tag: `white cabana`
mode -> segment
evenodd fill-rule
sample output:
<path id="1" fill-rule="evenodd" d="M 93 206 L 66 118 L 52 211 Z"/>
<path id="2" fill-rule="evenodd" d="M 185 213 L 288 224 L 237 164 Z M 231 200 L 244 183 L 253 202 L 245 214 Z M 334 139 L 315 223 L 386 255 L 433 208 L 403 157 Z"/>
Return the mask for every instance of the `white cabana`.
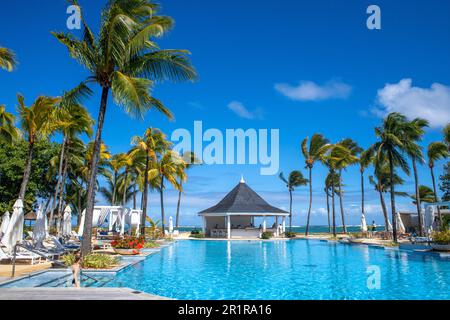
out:
<path id="1" fill-rule="evenodd" d="M 63 217 L 62 226 L 62 235 L 67 237 L 71 235 L 72 227 L 72 213 L 71 215 L 72 210 L 70 206 L 66 206 Z"/>
<path id="2" fill-rule="evenodd" d="M 433 205 L 426 205 L 425 210 L 424 224 L 425 232 L 428 236 L 429 235 L 432 233 L 435 226 L 434 227 L 434 222 L 436 218 L 436 213 L 435 206 Z"/>
<path id="3" fill-rule="evenodd" d="M 364 213 L 362 213 L 361 218 L 361 230 L 362 232 L 366 232 L 368 231 L 367 226 L 366 218 Z"/>
<path id="4" fill-rule="evenodd" d="M 33 241 L 35 245 L 35 246 L 39 248 L 43 246 L 43 242 L 47 236 L 46 223 L 46 219 L 45 215 L 43 211 L 43 207 L 41 204 L 38 209 L 37 215 L 35 223 L 33 227 Z"/>
<path id="5" fill-rule="evenodd" d="M 8 225 L 10 221 L 10 214 L 7 210 L 2 217 L 2 222 L 0 228 L 0 240 L 6 232 Z"/>
<path id="6" fill-rule="evenodd" d="M 400 234 L 404 234 L 406 231 L 405 227 L 402 220 L 400 213 L 397 212 L 396 214 L 396 218 L 397 230 Z"/>
<path id="7" fill-rule="evenodd" d="M 168 230 L 170 234 L 172 234 L 174 229 L 173 226 L 173 219 L 171 215 L 169 218 L 169 223 Z"/>
<path id="8" fill-rule="evenodd" d="M 21 199 L 17 199 L 13 207 L 14 209 L 10 222 L 4 236 L 3 236 L 1 241 L 6 247 L 10 254 L 13 250 L 14 246 L 23 239 L 23 228 L 24 222 L 23 203 Z"/>

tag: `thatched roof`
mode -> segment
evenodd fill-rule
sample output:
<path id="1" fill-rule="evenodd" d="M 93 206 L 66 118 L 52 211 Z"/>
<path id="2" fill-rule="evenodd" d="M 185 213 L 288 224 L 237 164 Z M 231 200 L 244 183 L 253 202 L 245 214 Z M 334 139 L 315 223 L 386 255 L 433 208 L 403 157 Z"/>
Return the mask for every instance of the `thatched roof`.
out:
<path id="1" fill-rule="evenodd" d="M 198 214 L 217 213 L 250 213 L 267 214 L 271 213 L 276 214 L 287 214 L 287 212 L 285 211 L 270 205 L 260 196 L 254 191 L 241 179 L 241 182 L 222 199 L 219 203 L 212 207 L 202 211 Z"/>
<path id="2" fill-rule="evenodd" d="M 24 216 L 24 220 L 36 220 L 37 218 L 37 214 L 35 212 L 31 211 L 29 212 Z"/>

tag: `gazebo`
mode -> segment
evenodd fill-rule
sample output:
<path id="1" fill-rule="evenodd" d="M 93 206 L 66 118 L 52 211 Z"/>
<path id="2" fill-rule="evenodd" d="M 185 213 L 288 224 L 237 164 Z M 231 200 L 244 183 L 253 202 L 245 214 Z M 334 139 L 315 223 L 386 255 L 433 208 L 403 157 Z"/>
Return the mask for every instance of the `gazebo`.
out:
<path id="1" fill-rule="evenodd" d="M 246 184 L 242 177 L 240 183 L 223 198 L 219 203 L 212 207 L 197 213 L 203 218 L 203 231 L 207 237 L 232 239 L 233 238 L 259 238 L 262 232 L 270 231 L 276 236 L 282 235 L 285 231 L 286 217 L 288 217 L 289 213 L 278 208 L 274 207 L 269 204 Z M 275 222 L 273 226 L 269 228 L 267 226 L 267 217 L 275 218 Z M 262 223 L 260 227 L 255 227 L 255 217 L 262 218 Z"/>

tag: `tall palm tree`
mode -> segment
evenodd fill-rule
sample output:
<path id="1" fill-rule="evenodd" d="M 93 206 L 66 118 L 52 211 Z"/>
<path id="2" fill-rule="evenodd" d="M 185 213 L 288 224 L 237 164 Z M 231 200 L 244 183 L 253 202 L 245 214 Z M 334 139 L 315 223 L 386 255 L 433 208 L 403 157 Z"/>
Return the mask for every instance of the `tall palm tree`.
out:
<path id="1" fill-rule="evenodd" d="M 112 172 L 111 180 L 112 182 L 112 202 L 114 205 L 118 203 L 117 198 L 118 195 L 117 188 L 119 172 L 125 165 L 126 167 L 127 158 L 127 154 L 124 153 L 114 154 L 113 156 L 109 162 L 109 166 Z"/>
<path id="2" fill-rule="evenodd" d="M 362 216 L 365 216 L 365 192 L 364 177 L 364 173 L 367 168 L 373 161 L 373 154 L 369 147 L 369 149 L 362 151 L 360 155 L 358 160 L 359 166 L 360 175 L 361 197 L 361 212 Z"/>
<path id="3" fill-rule="evenodd" d="M 369 176 L 369 182 L 373 185 L 375 190 L 379 193 L 380 203 L 382 209 L 385 225 L 385 231 L 392 231 L 392 226 L 389 219 L 387 208 L 385 200 L 384 194 L 391 190 L 391 177 L 389 164 L 384 159 L 380 159 L 376 158 L 374 161 L 374 165 L 375 169 L 374 172 L 374 176 Z M 397 185 L 401 185 L 405 182 L 401 177 L 394 173 L 393 180 L 393 184 Z M 396 192 L 396 195 L 403 195 L 405 194 Z"/>
<path id="4" fill-rule="evenodd" d="M 14 115 L 6 111 L 6 107 L 4 105 L 0 105 L 0 142 L 4 142 L 8 144 L 11 144 L 20 137 L 20 133 L 18 129 L 16 128 L 15 123 L 15 119 Z"/>
<path id="5" fill-rule="evenodd" d="M 200 162 L 197 158 L 194 152 L 188 151 L 186 151 L 183 155 L 183 160 L 185 163 L 185 171 L 186 171 L 192 167 L 192 165 L 200 164 Z M 176 228 L 179 228 L 180 217 L 179 212 L 180 214 L 181 197 L 183 190 L 183 184 L 184 180 L 180 177 L 179 182 L 179 187 L 180 185 L 178 196 L 177 206 L 176 213 Z M 183 175 L 187 178 L 187 174 Z"/>
<path id="6" fill-rule="evenodd" d="M 446 125 L 443 131 L 444 137 L 444 141 L 447 145 L 449 149 L 450 152 L 450 123 Z"/>
<path id="7" fill-rule="evenodd" d="M 177 179 L 185 180 L 185 166 L 186 164 L 180 156 L 175 152 L 169 149 L 164 151 L 164 152 L 158 160 L 156 164 L 157 166 L 160 197 L 161 213 L 161 225 L 163 232 L 165 228 L 165 218 L 164 199 L 165 181 L 167 181 L 177 190 L 182 189 Z"/>
<path id="8" fill-rule="evenodd" d="M 90 138 L 93 133 L 93 128 L 94 122 L 86 108 L 81 105 L 82 100 L 86 98 L 92 94 L 92 92 L 83 82 L 80 85 L 62 95 L 61 101 L 54 112 L 54 118 L 58 120 L 60 124 L 58 130 L 62 132 L 63 138 L 59 159 L 58 173 L 57 176 L 58 177 L 50 215 L 50 222 L 53 222 L 52 218 L 56 208 L 58 193 L 59 195 L 58 216 L 62 218 L 63 200 L 62 202 L 64 188 L 62 187 L 65 180 L 64 177 L 67 177 L 67 171 L 64 171 L 64 163 L 68 163 L 66 156 L 66 150 L 72 142 L 79 135 L 84 133 Z"/>
<path id="9" fill-rule="evenodd" d="M 312 206 L 312 169 L 314 165 L 315 161 L 320 160 L 325 153 L 329 147 L 329 142 L 323 135 L 319 134 L 314 134 L 311 138 L 308 146 L 309 137 L 307 137 L 302 141 L 301 146 L 301 150 L 303 155 L 305 159 L 306 167 L 309 172 L 309 205 L 305 235 L 307 236 L 309 233 L 310 218 Z"/>
<path id="10" fill-rule="evenodd" d="M 347 227 L 346 229 L 344 206 L 343 204 L 342 175 L 342 171 L 349 166 L 357 163 L 358 161 L 357 155 L 363 150 L 359 147 L 356 142 L 349 138 L 343 140 L 338 143 L 341 147 L 345 149 L 345 152 L 341 152 L 337 164 L 338 174 L 339 178 L 338 183 L 338 193 L 340 205 L 340 209 L 343 229 L 344 234 L 347 233 Z"/>
<path id="11" fill-rule="evenodd" d="M 158 129 L 152 128 L 148 128 L 142 137 L 138 136 L 133 137 L 131 141 L 134 146 L 132 149 L 131 153 L 134 157 L 141 153 L 145 158 L 145 164 L 143 172 L 143 189 L 142 206 L 143 212 L 141 220 L 141 228 L 140 233 L 145 235 L 145 218 L 147 215 L 147 205 L 149 182 L 151 180 L 158 176 L 158 171 L 154 165 L 157 161 L 158 155 L 163 153 L 168 148 L 170 144 L 166 139 L 166 137 L 164 133 Z"/>
<path id="12" fill-rule="evenodd" d="M 419 180 L 417 168 L 417 163 L 421 164 L 425 163 L 422 150 L 418 143 L 422 138 L 425 132 L 424 128 L 429 126 L 428 121 L 420 118 L 417 118 L 406 124 L 405 130 L 406 129 L 407 136 L 404 142 L 406 154 L 411 158 L 413 170 L 415 185 L 415 194 L 417 199 L 416 203 L 416 207 L 418 216 L 419 230 L 419 235 L 423 235 L 423 227 L 421 207 L 419 193 Z"/>
<path id="13" fill-rule="evenodd" d="M 3 70 L 11 71 L 16 67 L 17 63 L 16 57 L 13 51 L 3 47 L 0 47 L 0 69 L 5 69 Z"/>
<path id="14" fill-rule="evenodd" d="M 389 165 L 390 179 L 392 181 L 395 174 L 395 164 L 398 164 L 405 173 L 409 175 L 409 167 L 406 160 L 403 155 L 405 148 L 405 140 L 409 137 L 408 132 L 409 128 L 407 128 L 408 124 L 405 116 L 399 113 L 394 112 L 389 114 L 384 120 L 381 127 L 375 128 L 375 133 L 379 141 L 374 144 L 371 148 L 375 151 L 378 157 L 386 156 Z M 397 229 L 395 215 L 396 215 L 395 196 L 395 184 L 391 184 L 390 190 L 391 196 L 391 211 L 393 226 L 393 238 L 394 242 L 397 242 Z"/>
<path id="15" fill-rule="evenodd" d="M 319 160 L 328 168 L 329 172 L 329 177 L 327 177 L 328 182 L 325 183 L 329 186 L 331 190 L 332 210 L 332 228 L 333 236 L 336 237 L 336 226 L 335 203 L 335 194 L 339 192 L 336 189 L 336 184 L 341 182 L 337 180 L 341 178 L 337 173 L 338 167 L 340 162 L 342 158 L 346 157 L 350 151 L 342 145 L 338 144 L 328 145 L 327 151 L 322 154 Z"/>
<path id="16" fill-rule="evenodd" d="M 60 98 L 49 97 L 45 96 L 39 96 L 30 107 L 25 106 L 24 97 L 20 93 L 17 97 L 18 101 L 18 112 L 22 130 L 22 132 L 28 144 L 28 150 L 21 187 L 19 194 L 19 199 L 25 199 L 25 195 L 31 171 L 31 166 L 33 158 L 34 146 L 37 140 L 41 139 L 45 139 L 55 131 L 59 123 L 52 118 L 53 110 L 60 101 Z"/>
<path id="17" fill-rule="evenodd" d="M 303 174 L 299 171 L 295 170 L 289 173 L 288 179 L 286 179 L 282 171 L 279 175 L 279 178 L 285 183 L 287 188 L 288 188 L 290 200 L 289 205 L 289 229 L 291 232 L 292 228 L 292 209 L 293 199 L 292 194 L 296 187 L 307 185 L 308 181 L 308 180 L 304 178 Z"/>
<path id="18" fill-rule="evenodd" d="M 446 144 L 441 142 L 433 142 L 428 145 L 427 153 L 428 161 L 428 167 L 429 165 L 432 180 L 434 197 L 434 202 L 438 202 L 438 199 L 435 179 L 434 172 L 435 161 L 449 157 L 449 150 Z M 438 214 L 441 226 L 443 225 L 442 214 L 438 205 Z"/>
<path id="19" fill-rule="evenodd" d="M 88 70 L 92 75 L 87 79 L 100 85 L 102 92 L 95 139 L 92 163 L 88 186 L 88 199 L 84 232 L 82 244 L 82 255 L 91 252 L 92 217 L 95 198 L 95 186 L 101 139 L 109 93 L 111 92 L 117 104 L 124 107 L 127 113 L 141 117 L 149 108 L 155 108 L 171 119 L 173 114 L 160 102 L 152 96 L 150 90 L 154 85 L 156 81 L 167 80 L 182 81 L 196 79 L 196 73 L 187 56 L 190 52 L 183 50 L 161 50 L 152 39 L 163 36 L 173 25 L 173 21 L 168 17 L 156 15 L 159 6 L 146 0 L 111 0 L 102 11 L 100 29 L 97 38 L 83 19 L 83 39 L 78 39 L 71 34 L 57 33 L 52 33 L 60 42 L 68 48 L 70 55 Z M 77 5 L 77 0 L 72 2 Z"/>

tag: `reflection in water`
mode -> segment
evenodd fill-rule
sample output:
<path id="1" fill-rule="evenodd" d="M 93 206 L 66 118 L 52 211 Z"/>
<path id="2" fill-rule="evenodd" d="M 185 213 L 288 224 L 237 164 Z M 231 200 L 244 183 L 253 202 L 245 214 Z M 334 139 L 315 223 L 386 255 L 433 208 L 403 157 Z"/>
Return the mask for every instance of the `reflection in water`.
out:
<path id="1" fill-rule="evenodd" d="M 226 248 L 227 252 L 227 272 L 230 272 L 231 264 L 231 241 L 227 241 L 227 250 Z"/>

